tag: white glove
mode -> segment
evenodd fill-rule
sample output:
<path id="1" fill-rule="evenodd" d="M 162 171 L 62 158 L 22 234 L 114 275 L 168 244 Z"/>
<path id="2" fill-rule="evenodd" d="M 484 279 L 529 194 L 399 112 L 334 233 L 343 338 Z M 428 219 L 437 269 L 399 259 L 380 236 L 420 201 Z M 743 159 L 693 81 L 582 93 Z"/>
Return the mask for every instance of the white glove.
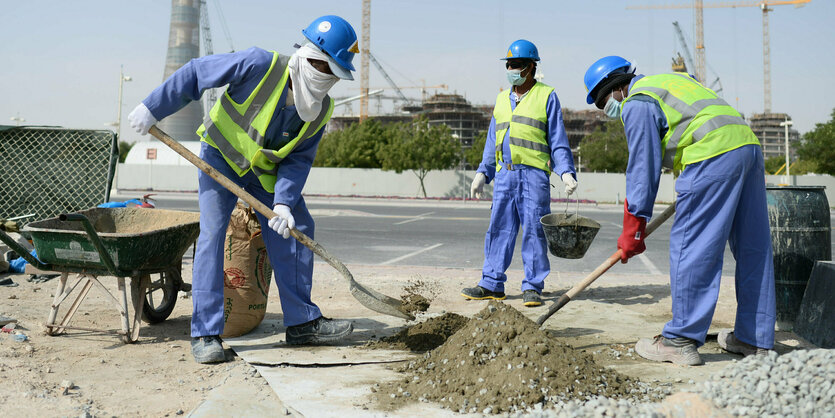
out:
<path id="1" fill-rule="evenodd" d="M 483 194 L 483 189 L 486 182 L 486 176 L 484 173 L 478 172 L 475 176 L 471 186 L 470 194 L 471 198 L 480 198 Z"/>
<path id="2" fill-rule="evenodd" d="M 570 196 L 575 190 L 578 184 L 574 177 L 571 173 L 567 172 L 561 175 L 561 179 L 565 186 L 565 193 Z"/>
<path id="3" fill-rule="evenodd" d="M 158 122 L 151 113 L 144 103 L 140 103 L 128 116 L 128 118 L 130 125 L 135 131 L 141 135 L 146 135 L 151 127 Z"/>
<path id="4" fill-rule="evenodd" d="M 276 204 L 273 211 L 278 215 L 270 219 L 268 223 L 269 227 L 275 231 L 285 239 L 290 237 L 290 230 L 295 228 L 295 221 L 289 206 L 282 204 Z"/>

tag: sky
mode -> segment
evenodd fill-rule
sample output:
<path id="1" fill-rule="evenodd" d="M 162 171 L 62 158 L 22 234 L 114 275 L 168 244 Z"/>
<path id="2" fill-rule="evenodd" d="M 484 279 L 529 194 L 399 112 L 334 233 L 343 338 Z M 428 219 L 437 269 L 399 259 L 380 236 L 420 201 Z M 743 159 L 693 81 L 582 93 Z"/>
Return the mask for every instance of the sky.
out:
<path id="1" fill-rule="evenodd" d="M 578 110 L 594 108 L 585 103 L 584 73 L 591 63 L 606 55 L 620 55 L 635 63 L 640 74 L 670 72 L 671 59 L 680 48 L 671 22 L 679 21 L 693 53 L 693 14 L 691 9 L 627 10 L 626 6 L 681 4 L 682 0 L 531 0 L 523 2 L 488 0 L 372 0 L 371 5 L 371 51 L 405 95 L 420 99 L 420 86 L 447 85 L 448 89 L 433 88 L 427 92 L 455 92 L 475 104 L 493 104 L 499 90 L 508 87 L 502 59 L 513 40 L 528 39 L 536 44 L 542 59 L 538 70 L 555 89 L 564 108 Z M 0 0 L 0 14 L 4 17 L 0 30 L 0 124 L 52 125 L 86 129 L 117 129 L 120 65 L 132 81 L 123 83 L 121 139 L 130 142 L 148 140 L 131 131 L 126 115 L 162 81 L 169 32 L 171 0 L 78 0 L 74 1 Z M 801 134 L 828 120 L 835 105 L 835 84 L 833 80 L 835 32 L 835 0 L 814 0 L 804 7 L 776 6 L 770 14 L 772 112 L 788 113 Z M 301 30 L 320 15 L 336 14 L 351 22 L 360 37 L 362 0 L 276 1 L 236 0 L 208 0 L 215 54 L 257 46 L 289 55 L 303 38 Z M 709 84 L 719 76 L 723 97 L 745 115 L 763 112 L 762 13 L 758 7 L 704 9 L 704 35 Z M 349 97 L 359 93 L 359 74 L 354 82 L 340 81 L 332 90 L 332 97 Z M 372 64 L 369 74 L 371 88 L 389 86 Z M 359 111 L 359 102 L 335 111 L 336 115 Z M 373 98 L 368 106 L 373 114 L 377 107 Z M 359 54 L 353 62 L 359 70 Z"/>

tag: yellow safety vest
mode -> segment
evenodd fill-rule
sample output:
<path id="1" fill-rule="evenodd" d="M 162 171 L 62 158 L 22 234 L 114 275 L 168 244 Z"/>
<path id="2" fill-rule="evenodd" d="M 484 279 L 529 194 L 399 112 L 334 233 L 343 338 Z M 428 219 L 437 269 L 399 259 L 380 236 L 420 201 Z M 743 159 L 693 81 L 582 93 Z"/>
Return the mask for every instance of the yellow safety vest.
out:
<path id="1" fill-rule="evenodd" d="M 667 120 L 668 130 L 662 141 L 662 166 L 680 171 L 689 164 L 705 160 L 745 145 L 754 144 L 759 145 L 758 139 L 740 114 L 714 92 L 701 84 L 685 73 L 672 73 L 646 76 L 634 83 L 623 105 L 637 95 L 647 95 L 657 100 Z"/>
<path id="2" fill-rule="evenodd" d="M 251 170 L 255 173 L 264 189 L 273 193 L 277 177 L 278 164 L 303 141 L 311 137 L 325 126 L 332 113 L 335 102 L 328 96 L 324 96 L 322 109 L 314 121 L 304 123 L 297 136 L 278 150 L 264 148 L 266 131 L 280 100 L 289 76 L 288 62 L 290 57 L 273 52 L 272 62 L 268 71 L 244 103 L 238 104 L 225 92 L 217 101 L 204 122 L 197 131 L 202 141 L 218 149 L 231 167 L 241 177 Z M 288 89 L 287 94 L 292 94 Z"/>
<path id="3" fill-rule="evenodd" d="M 544 170 L 550 175 L 551 171 L 549 165 L 551 151 L 548 139 L 547 101 L 554 88 L 540 82 L 536 82 L 515 109 L 511 110 L 509 91 L 503 91 L 499 93 L 493 113 L 495 120 L 496 142 L 496 162 L 503 162 L 502 144 L 507 131 L 509 130 L 509 145 L 512 156 L 512 164 L 521 164 Z M 497 171 L 501 169 L 502 165 L 498 164 Z"/>

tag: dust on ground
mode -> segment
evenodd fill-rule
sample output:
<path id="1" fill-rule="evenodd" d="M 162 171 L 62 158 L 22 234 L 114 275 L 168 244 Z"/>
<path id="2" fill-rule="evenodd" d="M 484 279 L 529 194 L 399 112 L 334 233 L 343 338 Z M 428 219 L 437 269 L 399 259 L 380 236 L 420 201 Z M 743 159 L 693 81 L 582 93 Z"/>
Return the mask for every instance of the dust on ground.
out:
<path id="1" fill-rule="evenodd" d="M 376 399 L 384 409 L 396 409 L 408 403 L 432 401 L 458 412 L 501 413 L 523 411 L 537 404 L 546 404 L 575 399 L 589 399 L 595 396 L 605 396 L 613 398 L 629 397 L 637 387 L 639 381 L 598 365 L 591 355 L 555 340 L 528 318 L 512 307 L 503 303 L 492 301 L 442 345 L 399 369 L 405 376 L 401 379 L 380 385 L 376 392 Z"/>
<path id="2" fill-rule="evenodd" d="M 436 297 L 439 291 L 437 287 L 433 287 L 419 278 L 409 280 L 408 285 L 404 288 L 404 292 L 401 296 L 403 310 L 413 315 L 422 312 L 426 312 L 429 308 L 433 299 Z"/>
<path id="3" fill-rule="evenodd" d="M 469 319 L 461 315 L 453 313 L 445 313 L 440 316 L 438 316 L 405 328 L 394 335 L 383 338 L 377 341 L 369 342 L 365 347 L 375 349 L 394 349 L 409 350 L 415 352 L 424 352 L 435 348 L 443 344 L 448 338 L 466 325 Z"/>

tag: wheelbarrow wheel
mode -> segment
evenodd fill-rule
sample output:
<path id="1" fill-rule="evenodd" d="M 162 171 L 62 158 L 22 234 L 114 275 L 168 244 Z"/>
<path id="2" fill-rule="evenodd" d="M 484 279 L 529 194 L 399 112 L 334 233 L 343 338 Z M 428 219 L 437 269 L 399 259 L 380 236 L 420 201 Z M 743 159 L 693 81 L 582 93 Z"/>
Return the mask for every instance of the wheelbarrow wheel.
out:
<path id="1" fill-rule="evenodd" d="M 161 273 L 151 275 L 151 282 L 145 296 L 142 320 L 149 324 L 154 324 L 159 323 L 168 318 L 175 306 L 180 285 L 182 281 L 181 277 L 180 266 L 174 266 Z"/>

